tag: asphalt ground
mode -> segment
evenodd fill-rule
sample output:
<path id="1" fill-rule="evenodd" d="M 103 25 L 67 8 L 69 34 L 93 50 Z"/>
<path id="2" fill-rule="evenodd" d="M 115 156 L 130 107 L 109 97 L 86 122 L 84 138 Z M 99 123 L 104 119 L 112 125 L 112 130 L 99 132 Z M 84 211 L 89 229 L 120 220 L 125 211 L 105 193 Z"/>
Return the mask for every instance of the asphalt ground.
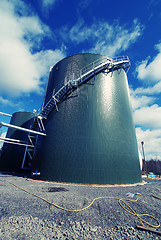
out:
<path id="1" fill-rule="evenodd" d="M 56 239 L 114 239 L 160 239 L 159 235 L 149 232 L 135 229 L 137 225 L 142 225 L 137 214 L 147 214 L 153 216 L 155 219 L 147 216 L 139 216 L 152 225 L 158 225 L 156 219 L 161 223 L 161 179 L 144 180 L 142 184 L 120 185 L 90 185 L 68 184 L 40 181 L 32 181 L 28 178 L 11 174 L 0 173 L 0 239 L 4 240 L 12 239 L 27 240 L 32 239 L 36 240 Z M 94 201 L 92 205 L 83 211 L 73 212 L 64 210 L 48 203 L 49 202 L 53 203 L 63 208 L 71 210 L 81 209 L 87 207 L 95 198 L 99 198 Z M 125 201 L 128 205 L 121 201 L 122 207 L 120 205 L 118 199 L 129 199 Z M 140 195 L 128 196 L 127 193 L 140 193 Z M 131 212 L 135 212 L 135 216 L 129 213 L 124 208 L 128 209 Z M 47 202 L 37 197 L 37 195 L 49 201 Z M 156 230 L 161 232 L 161 226 Z M 129 200 L 138 200 L 136 201 L 127 201 Z M 128 207 L 129 205 L 133 210 Z"/>

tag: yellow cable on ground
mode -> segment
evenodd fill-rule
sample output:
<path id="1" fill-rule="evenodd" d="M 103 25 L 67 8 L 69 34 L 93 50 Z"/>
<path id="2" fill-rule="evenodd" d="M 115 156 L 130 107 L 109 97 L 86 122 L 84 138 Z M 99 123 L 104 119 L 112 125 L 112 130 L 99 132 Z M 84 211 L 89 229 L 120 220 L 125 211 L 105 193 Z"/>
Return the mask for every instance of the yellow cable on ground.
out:
<path id="1" fill-rule="evenodd" d="M 130 206 L 126 201 L 135 202 L 139 201 L 137 200 L 139 199 L 133 200 L 124 198 L 110 197 L 100 197 L 94 198 L 92 202 L 87 206 L 81 209 L 74 209 L 76 210 L 68 209 L 64 208 L 56 204 L 49 201 L 42 197 L 28 191 L 20 187 L 13 183 L 6 180 L 6 182 L 25 192 L 38 198 L 62 210 L 72 212 L 78 212 L 83 211 L 89 208 L 96 200 L 103 199 L 114 199 L 118 200 L 119 204 L 124 210 L 133 215 L 138 217 L 142 225 L 145 227 L 145 223 L 146 224 L 153 228 L 159 228 L 160 226 L 160 222 L 156 218 L 151 215 L 147 214 L 137 214 Z M 143 219 L 144 216 L 149 217 L 156 221 L 158 225 L 155 225 L 151 224 Z M 126 209 L 122 204 L 123 203 L 131 210 Z"/>
<path id="2" fill-rule="evenodd" d="M 160 223 L 158 219 L 157 220 L 154 216 L 147 214 L 138 214 L 129 206 L 130 205 L 126 203 L 125 200 L 128 201 L 134 201 L 134 202 L 138 201 L 138 199 L 134 200 L 124 199 L 119 199 L 119 203 L 122 208 L 129 213 L 133 215 L 138 217 L 141 223 L 145 228 L 146 225 L 144 224 L 146 224 L 153 228 L 158 228 L 160 227 Z M 158 224 L 157 226 L 149 223 L 142 218 L 143 217 L 145 217 L 143 216 L 149 217 L 155 220 Z M 132 211 L 130 211 L 124 207 L 121 203 L 122 202 Z"/>

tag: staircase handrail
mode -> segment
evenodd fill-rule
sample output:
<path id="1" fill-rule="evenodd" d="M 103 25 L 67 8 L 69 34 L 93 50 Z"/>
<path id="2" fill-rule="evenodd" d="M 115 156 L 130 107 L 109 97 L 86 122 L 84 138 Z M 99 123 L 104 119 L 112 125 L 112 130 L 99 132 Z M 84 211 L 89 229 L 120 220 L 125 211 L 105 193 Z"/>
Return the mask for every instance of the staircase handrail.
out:
<path id="1" fill-rule="evenodd" d="M 68 81 L 64 84 L 64 81 L 60 83 L 54 91 L 50 93 L 46 102 L 47 102 L 43 108 L 40 114 L 41 115 L 42 113 L 52 100 L 53 99 L 55 100 L 55 104 L 60 101 L 59 97 L 59 95 L 66 87 L 66 92 L 65 92 L 62 97 L 61 95 L 60 98 L 62 98 L 65 94 L 67 92 L 74 87 L 75 87 L 81 84 L 88 79 L 85 78 L 89 78 L 88 76 L 92 73 L 94 76 L 96 70 L 97 71 L 102 71 L 105 66 L 107 68 L 109 65 L 111 68 L 115 66 L 124 64 L 128 64 L 128 66 L 124 65 L 127 67 L 131 66 L 130 65 L 130 61 L 128 56 L 118 56 L 120 57 L 110 58 L 106 58 L 108 57 L 101 58 L 89 64 L 85 67 L 78 71 L 78 77 L 74 79 L 74 77 L 73 75 L 73 79 Z"/>

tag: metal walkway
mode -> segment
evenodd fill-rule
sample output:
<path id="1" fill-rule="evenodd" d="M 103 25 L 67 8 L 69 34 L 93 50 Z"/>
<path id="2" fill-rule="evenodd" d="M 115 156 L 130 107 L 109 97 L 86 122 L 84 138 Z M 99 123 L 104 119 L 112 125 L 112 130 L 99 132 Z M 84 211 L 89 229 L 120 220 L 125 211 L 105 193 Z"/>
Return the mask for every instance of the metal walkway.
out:
<path id="1" fill-rule="evenodd" d="M 43 118 L 47 118 L 49 114 L 55 106 L 58 112 L 58 110 L 57 103 L 71 90 L 77 88 L 82 84 L 87 81 L 95 75 L 106 70 L 106 73 L 112 72 L 119 69 L 123 68 L 126 72 L 128 70 L 130 66 L 130 62 L 128 56 L 122 56 L 124 57 L 110 58 L 102 58 L 95 61 L 88 65 L 84 68 L 80 70 L 78 74 L 79 76 L 78 78 L 71 80 L 70 80 L 62 86 L 58 87 L 49 97 L 49 98 L 48 102 L 43 107 L 41 112 L 39 115 Z"/>

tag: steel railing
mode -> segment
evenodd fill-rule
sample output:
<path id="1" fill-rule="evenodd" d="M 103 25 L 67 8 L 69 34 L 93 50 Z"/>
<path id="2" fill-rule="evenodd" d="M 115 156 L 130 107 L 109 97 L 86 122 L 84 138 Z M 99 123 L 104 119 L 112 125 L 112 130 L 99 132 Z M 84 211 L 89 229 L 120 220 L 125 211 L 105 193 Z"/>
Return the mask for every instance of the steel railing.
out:
<path id="1" fill-rule="evenodd" d="M 130 62 L 128 56 L 120 56 L 122 57 L 109 58 L 105 57 L 97 60 L 89 64 L 70 77 L 68 81 L 67 78 L 64 84 L 64 81 L 59 84 L 54 90 L 55 91 L 50 93 L 47 100 L 45 101 L 47 102 L 40 113 L 40 116 L 47 118 L 52 109 L 55 107 L 57 108 L 57 103 L 61 100 L 64 95 L 72 89 L 78 87 L 84 82 L 86 81 L 94 75 L 106 69 L 107 69 L 107 72 L 110 72 L 120 68 L 124 68 L 126 71 L 130 66 Z"/>

